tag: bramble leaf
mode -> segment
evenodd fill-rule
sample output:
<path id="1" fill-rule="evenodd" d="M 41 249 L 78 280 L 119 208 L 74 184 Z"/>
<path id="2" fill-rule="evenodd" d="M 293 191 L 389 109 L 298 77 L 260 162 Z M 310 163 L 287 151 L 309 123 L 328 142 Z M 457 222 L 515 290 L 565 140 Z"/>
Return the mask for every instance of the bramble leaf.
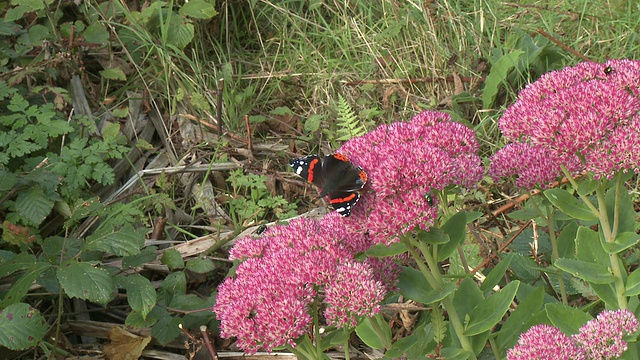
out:
<path id="1" fill-rule="evenodd" d="M 66 264 L 63 264 L 61 268 L 57 270 L 57 277 L 60 284 L 68 296 L 91 301 L 100 304 L 106 304 L 112 299 L 115 288 L 111 277 L 108 272 L 100 268 L 93 267 L 90 263 L 72 260 Z"/>
<path id="2" fill-rule="evenodd" d="M 24 350 L 37 345 L 43 338 L 48 328 L 47 322 L 42 316 L 39 311 L 24 303 L 16 303 L 0 311 L 0 341 L 0 345 L 12 350 Z"/>

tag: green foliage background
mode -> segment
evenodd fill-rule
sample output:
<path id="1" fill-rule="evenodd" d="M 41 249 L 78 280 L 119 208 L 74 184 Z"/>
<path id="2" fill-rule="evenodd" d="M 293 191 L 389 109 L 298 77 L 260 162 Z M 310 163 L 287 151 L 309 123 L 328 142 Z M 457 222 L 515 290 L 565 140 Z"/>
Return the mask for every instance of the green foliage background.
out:
<path id="1" fill-rule="evenodd" d="M 117 166 L 132 167 L 131 152 L 173 147 L 173 155 L 180 160 L 193 149 L 176 146 L 174 118 L 185 113 L 199 119 L 217 119 L 218 130 L 241 138 L 254 137 L 254 142 L 273 144 L 293 139 L 298 153 L 324 152 L 383 123 L 405 119 L 422 109 L 442 109 L 476 130 L 486 157 L 503 145 L 495 122 L 520 89 L 544 73 L 585 59 L 633 58 L 639 51 L 640 6 L 637 2 L 527 1 L 514 4 L 491 0 L 447 2 L 346 1 L 151 1 L 140 6 L 122 1 L 91 1 L 16 0 L 0 4 L 0 248 L 0 279 L 12 287 L 0 289 L 0 328 L 8 330 L 0 337 L 0 345 L 15 351 L 52 353 L 43 334 L 53 327 L 57 332 L 71 310 L 69 298 L 78 298 L 101 306 L 128 305 L 125 323 L 135 328 L 150 327 L 153 336 L 163 345 L 177 338 L 180 332 L 175 324 L 181 321 L 188 330 L 204 325 L 217 329 L 210 310 L 216 294 L 211 290 L 226 274 L 229 267 L 202 254 L 184 262 L 178 252 L 165 244 L 150 242 L 151 219 L 176 212 L 194 215 L 191 224 L 171 223 L 172 241 L 184 242 L 209 232 L 220 234 L 221 223 L 209 222 L 197 201 L 187 201 L 178 176 L 162 174 L 150 185 L 141 180 L 136 191 L 105 202 L 106 196 L 119 186 Z M 237 235 L 249 224 L 289 217 L 295 208 L 287 195 L 269 193 L 267 176 L 227 171 L 217 189 L 225 210 L 230 213 L 230 231 Z M 126 103 L 133 98 L 146 103 L 146 111 L 160 113 L 168 132 L 159 134 L 161 146 L 126 136 L 121 132 L 132 108 Z M 198 144 L 198 160 L 211 164 L 227 162 L 234 146 L 227 136 Z M 72 85 L 77 80 L 88 94 L 90 113 L 81 112 Z M 166 269 L 156 285 L 142 267 L 156 260 Z M 289 152 L 276 149 L 277 161 L 270 174 L 284 169 Z M 208 278 L 199 297 L 190 286 L 197 273 Z M 531 259 L 520 255 L 511 262 L 514 269 Z M 8 314 L 22 315 L 25 322 L 10 323 Z M 227 240 L 221 239 L 209 253 L 220 251 Z M 486 325 L 476 315 L 469 327 Z M 520 279 L 526 281 L 527 266 L 521 266 Z M 270 131 L 256 132 L 260 124 L 267 124 Z M 247 116 L 255 133 L 247 133 Z M 44 323 L 40 316 L 48 315 L 55 320 Z M 566 262 L 567 272 L 580 270 Z M 518 189 L 500 189 L 512 195 Z M 442 327 L 433 331 L 441 338 Z"/>

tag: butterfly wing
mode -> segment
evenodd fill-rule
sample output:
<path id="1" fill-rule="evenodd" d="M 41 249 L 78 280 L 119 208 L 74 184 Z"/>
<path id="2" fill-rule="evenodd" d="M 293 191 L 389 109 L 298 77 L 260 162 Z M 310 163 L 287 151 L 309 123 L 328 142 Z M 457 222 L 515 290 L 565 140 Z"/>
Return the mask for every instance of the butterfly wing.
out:
<path id="1" fill-rule="evenodd" d="M 326 195 L 333 192 L 347 192 L 356 191 L 362 189 L 366 183 L 367 177 L 366 172 L 360 168 L 355 166 L 342 154 L 332 154 L 324 157 L 322 163 L 322 170 L 324 187 L 322 187 L 321 195 Z"/>
<path id="2" fill-rule="evenodd" d="M 342 216 L 347 217 L 350 215 L 354 205 L 359 201 L 360 195 L 358 192 L 354 191 L 353 192 L 337 191 L 329 194 L 329 202 L 334 209 Z"/>
<path id="3" fill-rule="evenodd" d="M 290 160 L 290 166 L 294 169 L 295 173 L 301 177 L 305 180 L 311 183 L 320 188 L 321 188 L 324 183 L 324 177 L 322 173 L 323 169 L 322 160 L 319 156 L 315 155 L 311 155 L 299 158 Z"/>

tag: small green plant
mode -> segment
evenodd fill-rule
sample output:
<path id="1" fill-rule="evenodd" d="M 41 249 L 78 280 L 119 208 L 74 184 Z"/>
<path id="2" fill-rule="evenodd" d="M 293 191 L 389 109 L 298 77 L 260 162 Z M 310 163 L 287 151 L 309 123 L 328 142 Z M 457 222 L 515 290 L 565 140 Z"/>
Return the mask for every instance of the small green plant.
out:
<path id="1" fill-rule="evenodd" d="M 274 196 L 270 194 L 266 184 L 268 178 L 262 175 L 250 174 L 246 174 L 240 169 L 231 172 L 228 180 L 232 188 L 232 197 L 229 201 L 232 216 L 236 217 L 236 222 L 241 224 L 248 220 L 263 220 L 270 212 L 278 219 L 285 219 L 296 215 L 296 205 L 287 201 L 280 195 Z"/>
<path id="2" fill-rule="evenodd" d="M 338 104 L 336 108 L 338 114 L 338 118 L 336 123 L 338 136 L 335 140 L 339 141 L 345 141 L 355 137 L 361 136 L 366 133 L 366 129 L 355 114 L 352 108 L 344 97 L 339 94 L 338 97 Z"/>

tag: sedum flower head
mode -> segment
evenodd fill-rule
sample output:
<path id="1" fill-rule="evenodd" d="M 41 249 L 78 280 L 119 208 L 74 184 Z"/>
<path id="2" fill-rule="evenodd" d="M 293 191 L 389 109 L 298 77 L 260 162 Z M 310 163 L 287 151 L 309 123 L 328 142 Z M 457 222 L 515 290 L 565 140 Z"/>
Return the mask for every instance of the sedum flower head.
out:
<path id="1" fill-rule="evenodd" d="M 437 208 L 433 202 L 427 200 L 433 189 L 441 190 L 452 184 L 468 187 L 472 186 L 480 180 L 484 172 L 480 159 L 477 155 L 478 143 L 472 130 L 463 125 L 451 121 L 449 114 L 433 111 L 425 111 L 413 117 L 409 122 L 398 122 L 388 125 L 383 125 L 363 136 L 349 140 L 338 151 L 350 158 L 352 162 L 366 169 L 368 176 L 368 191 L 364 192 L 351 217 L 345 220 L 350 226 L 364 229 L 377 243 L 389 243 L 395 241 L 402 234 L 412 230 L 417 226 L 427 230 L 437 216 Z"/>
<path id="2" fill-rule="evenodd" d="M 625 335 L 633 333 L 638 330 L 638 320 L 631 311 L 625 309 L 613 311 L 607 310 L 599 314 L 596 319 L 591 320 L 584 325 L 580 330 L 578 334 L 573 335 L 573 339 L 579 344 L 589 359 L 615 359 L 619 357 L 628 349 L 627 344 L 623 339 Z"/>
<path id="3" fill-rule="evenodd" d="M 507 352 L 508 360 L 561 359 L 574 360 L 581 359 L 606 360 L 619 358 L 627 349 L 627 343 L 623 340 L 624 336 L 628 335 L 637 331 L 639 326 L 638 320 L 631 311 L 625 309 L 613 311 L 607 310 L 598 315 L 596 319 L 591 320 L 581 327 L 578 334 L 569 337 L 556 328 L 545 324 L 533 326 L 521 336 L 516 346 Z"/>
<path id="4" fill-rule="evenodd" d="M 636 151 L 640 141 L 640 61 L 624 60 L 612 60 L 604 64 L 588 62 L 546 74 L 520 92 L 517 101 L 506 110 L 499 122 L 502 133 L 514 146 L 510 148 L 506 147 L 492 156 L 490 174 L 496 179 L 503 176 L 518 175 L 518 185 L 529 188 L 536 184 L 544 187 L 561 174 L 559 165 L 564 165 L 573 175 L 589 170 L 596 178 L 605 177 L 610 178 L 618 171 L 640 171 L 640 152 Z M 605 73 L 605 67 L 611 67 L 613 71 Z"/>
<path id="5" fill-rule="evenodd" d="M 246 261 L 237 269 L 241 272 L 234 278 L 229 278 L 219 287 L 214 310 L 220 323 L 221 337 L 227 338 L 234 337 L 238 339 L 237 345 L 249 353 L 254 353 L 262 347 L 269 352 L 276 347 L 287 344 L 294 345 L 293 340 L 304 334 L 312 320 L 308 310 L 308 305 L 312 300 L 315 294 L 311 287 L 304 286 L 289 278 L 283 277 L 280 271 L 287 271 L 292 269 L 282 269 L 282 263 L 275 258 L 268 257 L 263 259 L 253 258 Z"/>
<path id="6" fill-rule="evenodd" d="M 333 211 L 321 220 L 311 219 L 296 219 L 285 225 L 271 227 L 258 239 L 245 238 L 238 241 L 230 252 L 230 258 L 242 261 L 236 269 L 235 277 L 226 279 L 219 288 L 214 310 L 220 323 L 221 336 L 225 338 L 236 337 L 238 346 L 251 354 L 262 348 L 268 351 L 286 344 L 295 346 L 294 340 L 307 332 L 312 320 L 310 312 L 312 303 L 320 299 L 319 293 L 324 292 L 326 305 L 325 316 L 332 324 L 339 326 L 353 326 L 355 317 L 373 315 L 380 310 L 379 304 L 385 297 L 388 288 L 380 281 L 386 274 L 399 272 L 387 263 L 355 262 L 354 255 L 369 248 L 370 240 L 364 235 L 351 232 L 339 214 Z"/>
<path id="7" fill-rule="evenodd" d="M 508 350 L 507 355 L 507 360 L 581 360 L 586 359 L 582 351 L 573 340 L 558 329 L 549 325 L 543 324 L 534 326 L 520 336 L 518 343 L 514 348 Z"/>
<path id="8" fill-rule="evenodd" d="M 327 286 L 325 290 L 325 302 L 327 305 L 325 315 L 330 325 L 335 325 L 339 327 L 349 327 L 354 328 L 357 324 L 356 317 L 370 317 L 379 312 L 380 308 L 379 304 L 384 298 L 386 294 L 386 289 L 379 281 L 375 280 L 371 267 L 366 263 L 354 261 L 350 261 L 343 264 L 339 268 L 331 282 Z"/>

